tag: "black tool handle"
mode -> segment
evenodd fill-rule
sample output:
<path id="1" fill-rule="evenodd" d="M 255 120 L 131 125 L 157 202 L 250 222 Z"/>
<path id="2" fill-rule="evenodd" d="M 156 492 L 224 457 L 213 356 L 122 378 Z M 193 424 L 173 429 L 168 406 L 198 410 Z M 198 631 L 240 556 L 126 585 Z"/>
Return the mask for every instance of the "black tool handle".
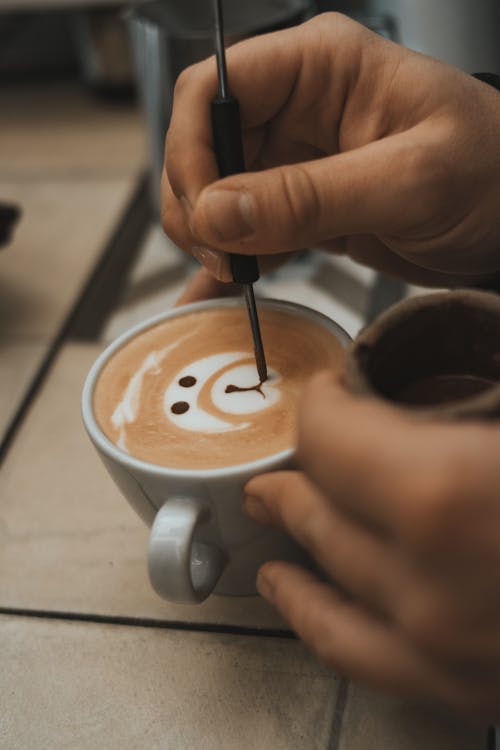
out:
<path id="1" fill-rule="evenodd" d="M 211 103 L 211 113 L 214 147 L 220 175 L 224 177 L 244 172 L 245 168 L 241 128 L 239 104 L 237 99 L 230 96 L 222 98 L 217 96 Z M 253 283 L 259 279 L 259 270 L 256 256 L 230 254 L 230 261 L 231 271 L 235 282 L 243 284 Z"/>

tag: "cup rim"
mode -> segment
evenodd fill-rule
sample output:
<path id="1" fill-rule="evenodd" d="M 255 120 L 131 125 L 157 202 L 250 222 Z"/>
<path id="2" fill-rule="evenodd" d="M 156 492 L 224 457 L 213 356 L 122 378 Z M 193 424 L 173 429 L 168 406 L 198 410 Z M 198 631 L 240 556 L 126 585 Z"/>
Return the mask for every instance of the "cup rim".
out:
<path id="1" fill-rule="evenodd" d="M 145 471 L 156 476 L 180 479 L 187 476 L 200 480 L 214 478 L 227 478 L 245 472 L 258 470 L 264 473 L 291 459 L 294 453 L 294 448 L 288 448 L 277 453 L 247 462 L 221 467 L 198 469 L 165 467 L 137 458 L 120 449 L 103 433 L 96 420 L 93 407 L 93 396 L 99 373 L 110 358 L 130 340 L 140 333 L 168 319 L 172 319 L 203 310 L 221 307 L 244 307 L 244 301 L 240 296 L 199 301 L 171 309 L 140 322 L 117 337 L 105 348 L 94 362 L 85 379 L 81 401 L 82 415 L 85 427 L 94 445 L 107 457 L 133 470 Z M 321 325 L 331 332 L 345 350 L 352 341 L 350 335 L 337 323 L 322 313 L 303 305 L 285 300 L 266 298 L 259 298 L 259 306 L 298 314 Z"/>

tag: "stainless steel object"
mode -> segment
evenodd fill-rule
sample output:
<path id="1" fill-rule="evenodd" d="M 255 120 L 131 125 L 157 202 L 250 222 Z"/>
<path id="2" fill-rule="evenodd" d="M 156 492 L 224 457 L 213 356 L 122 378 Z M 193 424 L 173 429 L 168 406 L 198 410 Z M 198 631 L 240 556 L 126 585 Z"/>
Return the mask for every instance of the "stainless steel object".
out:
<path id="1" fill-rule="evenodd" d="M 214 22 L 214 44 L 216 52 L 216 61 L 219 84 L 219 93 L 211 102 L 211 114 L 214 148 L 221 178 L 245 171 L 245 163 L 239 104 L 238 100 L 232 96 L 229 87 L 226 62 L 223 13 L 222 0 L 213 0 Z M 267 368 L 256 303 L 252 284 L 259 279 L 259 269 L 256 256 L 230 254 L 230 263 L 233 280 L 243 286 L 246 304 L 253 340 L 256 366 L 261 384 L 267 380 Z"/>
<path id="2" fill-rule="evenodd" d="M 213 23 L 211 3 L 207 0 L 156 0 L 139 4 L 126 14 L 131 39 L 139 94 L 148 125 L 153 200 L 158 213 L 160 209 L 160 185 L 164 154 L 164 139 L 170 118 L 174 85 L 177 77 L 184 68 L 213 54 Z M 313 0 L 227 0 L 225 7 L 226 41 L 228 45 L 247 37 L 300 23 L 312 13 Z"/>
<path id="3" fill-rule="evenodd" d="M 411 48 L 425 53 L 461 68 L 470 73 L 483 71 L 500 72 L 500 0 L 370 0 L 373 11 L 390 14 L 394 19 L 399 32 L 399 41 Z"/>
<path id="4" fill-rule="evenodd" d="M 268 378 L 268 373 L 267 366 L 261 333 L 257 309 L 252 283 L 243 284 L 246 305 L 252 334 L 256 364 L 259 379 L 261 384 L 265 382 Z"/>

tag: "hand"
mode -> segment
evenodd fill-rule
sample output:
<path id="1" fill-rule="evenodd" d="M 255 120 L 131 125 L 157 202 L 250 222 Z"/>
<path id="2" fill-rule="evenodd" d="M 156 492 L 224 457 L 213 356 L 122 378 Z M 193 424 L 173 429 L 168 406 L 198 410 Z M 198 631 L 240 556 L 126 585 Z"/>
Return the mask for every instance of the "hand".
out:
<path id="1" fill-rule="evenodd" d="M 176 307 L 194 302 L 219 297 L 225 297 L 238 296 L 242 294 L 242 288 L 240 284 L 230 283 L 230 273 L 225 281 L 221 281 L 214 276 L 203 266 L 191 276 L 185 288 L 176 302 Z M 276 254 L 272 256 L 261 258 L 259 264 L 260 272 L 265 273 L 274 270 L 284 262 L 284 256 Z M 290 253 L 285 257 L 290 258 Z"/>
<path id="2" fill-rule="evenodd" d="M 389 42 L 340 14 L 324 14 L 301 26 L 245 41 L 227 50 L 231 92 L 240 100 L 247 173 L 219 180 L 212 144 L 209 105 L 217 90 L 216 66 L 213 58 L 187 69 L 178 80 L 167 141 L 163 188 L 163 220 L 166 231 L 178 245 L 195 255 L 221 280 L 230 280 L 226 256 L 217 251 L 271 255 L 318 245 L 344 253 L 375 268 L 416 283 L 443 286 L 474 283 L 500 268 L 500 224 L 498 220 L 498 196 L 500 189 L 500 96 L 494 89 L 453 68 Z"/>
<path id="3" fill-rule="evenodd" d="M 500 721 L 500 471 L 498 459 L 499 428 L 491 425 L 432 423 L 392 406 L 346 394 L 329 375 L 320 375 L 308 387 L 301 408 L 298 456 L 303 472 L 283 472 L 255 477 L 246 487 L 246 511 L 256 521 L 282 528 L 306 548 L 326 576 L 323 580 L 297 566 L 283 562 L 269 562 L 260 569 L 258 591 L 277 608 L 301 638 L 332 668 L 350 677 L 399 694 L 436 700 L 455 710 L 493 721 Z"/>
<path id="4" fill-rule="evenodd" d="M 195 272 L 192 276 L 176 301 L 175 306 L 177 307 L 199 301 L 212 298 L 237 296 L 241 293 L 239 285 L 230 283 L 223 283 L 212 276 L 204 267 Z"/>

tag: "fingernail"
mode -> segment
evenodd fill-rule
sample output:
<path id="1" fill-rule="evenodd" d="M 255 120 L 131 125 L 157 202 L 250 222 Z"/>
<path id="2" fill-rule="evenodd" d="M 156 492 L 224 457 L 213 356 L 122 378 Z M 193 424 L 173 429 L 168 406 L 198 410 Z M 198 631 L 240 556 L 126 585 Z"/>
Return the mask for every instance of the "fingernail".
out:
<path id="1" fill-rule="evenodd" d="M 217 238 L 221 241 L 231 241 L 248 238 L 255 233 L 255 205 L 253 197 L 247 193 L 228 190 L 209 190 L 204 197 L 205 208 L 207 220 Z"/>
<path id="2" fill-rule="evenodd" d="M 244 499 L 244 505 L 245 513 L 258 523 L 265 524 L 270 522 L 271 518 L 266 508 L 260 498 L 252 495 L 246 495 Z"/>
<path id="3" fill-rule="evenodd" d="M 262 597 L 269 601 L 273 601 L 275 593 L 275 587 L 274 585 L 267 575 L 264 569 L 259 569 L 257 576 L 256 586 L 259 593 Z"/>
<path id="4" fill-rule="evenodd" d="M 222 282 L 228 283 L 233 280 L 230 268 L 229 259 L 228 255 L 219 251 L 204 247 L 195 246 L 190 249 L 192 254 L 198 261 L 202 265 L 217 279 Z"/>

